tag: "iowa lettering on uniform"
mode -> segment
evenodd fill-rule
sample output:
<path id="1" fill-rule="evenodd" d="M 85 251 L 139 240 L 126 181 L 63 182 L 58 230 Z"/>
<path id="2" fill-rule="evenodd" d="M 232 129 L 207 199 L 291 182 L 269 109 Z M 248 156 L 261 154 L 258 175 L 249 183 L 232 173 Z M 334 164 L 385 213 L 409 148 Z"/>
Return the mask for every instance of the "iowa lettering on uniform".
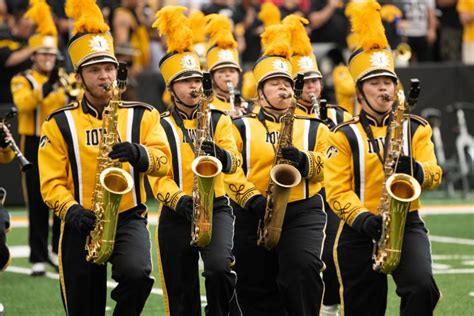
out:
<path id="1" fill-rule="evenodd" d="M 374 145 L 369 139 L 367 140 L 368 144 L 368 153 L 373 154 L 378 152 L 382 152 L 382 151 L 384 147 L 385 139 L 384 137 L 381 137 L 374 139 Z"/>
<path id="2" fill-rule="evenodd" d="M 85 131 L 86 133 L 86 145 L 89 146 L 96 146 L 99 144 L 100 140 L 103 136 L 103 133 L 104 129 L 102 128 L 92 128 L 94 129 L 89 129 Z"/>
<path id="3" fill-rule="evenodd" d="M 196 137 L 196 129 L 186 129 L 187 133 L 188 133 L 189 137 L 194 144 Z M 188 137 L 183 137 L 183 143 L 188 143 L 187 138 Z"/>
<path id="4" fill-rule="evenodd" d="M 278 142 L 279 136 L 279 131 L 275 131 L 273 132 L 267 132 L 266 135 L 266 141 L 267 143 L 276 144 Z"/>

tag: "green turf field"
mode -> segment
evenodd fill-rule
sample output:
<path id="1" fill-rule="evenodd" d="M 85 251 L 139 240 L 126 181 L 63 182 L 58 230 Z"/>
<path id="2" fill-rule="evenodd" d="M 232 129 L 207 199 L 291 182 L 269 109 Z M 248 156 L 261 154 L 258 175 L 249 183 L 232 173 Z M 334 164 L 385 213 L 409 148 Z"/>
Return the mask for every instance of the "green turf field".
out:
<path id="1" fill-rule="evenodd" d="M 452 214 L 435 214 L 427 213 L 423 217 L 429 229 L 432 241 L 433 263 L 435 278 L 443 294 L 443 298 L 435 312 L 435 315 L 474 315 L 474 206 L 472 200 L 457 201 L 464 205 L 464 211 L 458 210 Z M 4 306 L 6 315 L 64 315 L 60 297 L 58 277 L 52 268 L 46 277 L 29 277 L 30 263 L 25 255 L 13 259 L 8 270 L 0 274 L 0 301 Z M 153 292 L 148 299 L 143 315 L 164 315 L 162 297 L 158 275 L 155 270 L 154 274 L 156 279 Z M 27 227 L 14 227 L 7 236 L 9 245 L 20 252 L 27 249 Z M 398 315 L 398 308 L 399 300 L 395 293 L 393 284 L 390 284 L 389 304 L 386 315 Z M 112 315 L 114 302 L 110 297 L 111 284 L 109 288 L 108 310 L 107 314 Z M 15 218 L 26 215 L 24 211 L 12 211 Z M 431 203 L 424 203 L 432 207 L 442 204 L 446 207 L 448 203 Z M 156 252 L 153 251 L 154 267 L 156 271 Z M 155 234 L 156 226 L 151 225 L 152 234 Z"/>

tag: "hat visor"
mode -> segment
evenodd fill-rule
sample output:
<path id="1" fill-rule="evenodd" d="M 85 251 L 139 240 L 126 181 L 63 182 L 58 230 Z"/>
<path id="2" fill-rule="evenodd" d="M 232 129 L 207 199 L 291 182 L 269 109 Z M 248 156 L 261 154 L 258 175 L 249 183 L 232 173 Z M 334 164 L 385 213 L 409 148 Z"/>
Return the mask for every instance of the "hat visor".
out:
<path id="1" fill-rule="evenodd" d="M 95 57 L 88 60 L 87 60 L 81 64 L 80 65 L 79 67 L 89 66 L 89 65 L 101 63 L 113 63 L 116 65 L 118 65 L 118 63 L 116 59 L 110 56 L 98 56 L 100 57 Z"/>
<path id="2" fill-rule="evenodd" d="M 365 81 L 365 80 L 377 77 L 385 76 L 390 77 L 396 80 L 398 80 L 397 76 L 392 73 L 388 71 L 383 71 L 379 72 L 373 72 L 368 74 L 364 76 L 359 79 L 360 82 Z"/>
<path id="3" fill-rule="evenodd" d="M 290 80 L 292 82 L 293 82 L 293 78 L 291 78 L 288 74 L 284 73 L 273 73 L 275 74 L 271 74 L 261 79 L 260 83 L 262 83 L 262 84 L 266 81 L 273 78 L 284 78 Z"/>
<path id="4" fill-rule="evenodd" d="M 233 63 L 223 63 L 215 66 L 209 71 L 213 71 L 224 68 L 232 68 L 236 69 L 240 72 L 243 70 L 237 65 Z"/>
<path id="5" fill-rule="evenodd" d="M 40 47 L 35 50 L 35 53 L 46 54 L 58 54 L 58 50 L 57 48 L 45 47 Z"/>
<path id="6" fill-rule="evenodd" d="M 192 78 L 198 78 L 202 79 L 203 77 L 202 73 L 195 71 L 191 72 L 188 72 L 184 73 L 177 77 L 173 80 L 171 81 L 174 82 L 180 81 Z"/>
<path id="7" fill-rule="evenodd" d="M 308 79 L 321 78 L 322 78 L 322 77 L 321 73 L 317 72 L 313 71 L 315 72 L 311 71 L 313 72 L 309 72 L 303 73 L 304 77 L 304 80 Z M 292 79 L 296 79 L 296 75 L 295 77 Z"/>

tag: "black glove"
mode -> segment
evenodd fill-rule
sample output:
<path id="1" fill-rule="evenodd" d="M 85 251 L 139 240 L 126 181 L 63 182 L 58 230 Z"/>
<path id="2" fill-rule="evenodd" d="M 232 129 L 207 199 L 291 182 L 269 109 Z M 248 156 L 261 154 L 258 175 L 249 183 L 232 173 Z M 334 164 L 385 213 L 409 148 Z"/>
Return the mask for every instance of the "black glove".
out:
<path id="1" fill-rule="evenodd" d="M 422 168 L 420 164 L 416 162 L 416 160 L 411 157 L 402 155 L 404 156 L 399 157 L 398 163 L 396 169 L 396 173 L 402 173 L 406 174 L 411 175 L 411 170 L 413 170 L 413 175 L 417 181 L 421 184 L 423 183 L 424 179 L 423 169 Z M 411 169 L 411 166 L 413 166 L 413 169 Z"/>
<path id="2" fill-rule="evenodd" d="M 365 213 L 358 216 L 353 223 L 351 227 L 359 232 L 364 234 L 374 240 L 379 240 L 381 236 L 382 226 L 382 216 L 373 215 L 369 213 Z"/>
<path id="3" fill-rule="evenodd" d="M 207 155 L 210 155 L 215 157 L 220 160 L 223 166 L 224 169 L 227 164 L 227 156 L 226 151 L 222 149 L 212 141 L 203 141 L 201 148 Z"/>
<path id="4" fill-rule="evenodd" d="M 303 176 L 306 176 L 307 171 L 306 168 L 307 158 L 305 154 L 297 149 L 296 147 L 284 147 L 281 149 L 282 157 L 287 160 L 290 160 Z"/>
<path id="5" fill-rule="evenodd" d="M 43 97 L 45 97 L 53 90 L 53 86 L 59 79 L 59 69 L 55 67 L 50 73 L 48 81 L 47 81 L 43 84 L 42 89 Z"/>
<path id="6" fill-rule="evenodd" d="M 119 161 L 124 162 L 129 162 L 133 165 L 137 162 L 138 162 L 140 154 L 138 145 L 134 143 L 127 142 L 123 142 L 117 144 L 112 147 L 112 151 L 108 154 L 111 159 L 119 159 Z"/>
<path id="7" fill-rule="evenodd" d="M 253 212 L 259 219 L 263 219 L 265 215 L 267 199 L 262 195 L 260 194 L 253 197 L 247 202 L 246 207 L 249 211 Z"/>
<path id="8" fill-rule="evenodd" d="M 70 207 L 67 212 L 65 218 L 65 224 L 69 225 L 75 229 L 79 232 L 85 233 L 89 233 L 94 227 L 96 219 L 96 217 L 93 211 L 88 209 L 84 208 L 78 204 L 77 204 Z"/>
<path id="9" fill-rule="evenodd" d="M 0 234 L 3 230 L 5 232 L 9 230 L 10 226 L 10 216 L 8 212 L 4 207 L 0 206 Z"/>
<path id="10" fill-rule="evenodd" d="M 191 222 L 193 217 L 193 200 L 191 196 L 185 195 L 178 200 L 175 212 L 182 216 L 189 222 Z"/>
<path id="11" fill-rule="evenodd" d="M 7 136 L 7 135 L 2 127 L 0 130 L 0 146 L 1 148 L 5 148 L 9 145 L 8 144 L 5 139 Z"/>

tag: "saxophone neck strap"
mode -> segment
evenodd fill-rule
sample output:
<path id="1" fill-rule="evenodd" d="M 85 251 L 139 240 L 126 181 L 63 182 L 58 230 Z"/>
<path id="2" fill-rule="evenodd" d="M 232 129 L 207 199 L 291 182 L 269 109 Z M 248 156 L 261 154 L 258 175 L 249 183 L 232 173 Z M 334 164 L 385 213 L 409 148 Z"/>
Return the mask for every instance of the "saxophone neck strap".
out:
<path id="1" fill-rule="evenodd" d="M 390 128 L 393 115 L 390 115 L 390 116 L 387 122 L 387 131 L 385 136 L 385 140 L 383 145 L 384 147 L 384 154 L 383 159 L 380 153 L 380 149 L 377 141 L 375 141 L 370 125 L 366 117 L 366 113 L 363 111 L 361 111 L 360 116 L 360 121 L 368 137 L 369 143 L 370 143 L 380 162 L 381 162 L 383 166 L 386 158 L 388 145 L 390 141 L 391 132 L 391 128 Z"/>
<path id="2" fill-rule="evenodd" d="M 267 125 L 266 122 L 263 111 L 263 108 L 261 108 L 257 115 L 257 117 L 260 122 L 264 127 L 267 133 L 268 136 L 270 133 Z M 276 151 L 275 144 L 274 144 L 271 142 L 272 147 L 275 155 L 276 155 Z"/>
<path id="3" fill-rule="evenodd" d="M 176 109 L 173 109 L 171 113 L 171 114 L 174 119 L 176 123 L 180 128 L 182 130 L 183 136 L 186 140 L 190 146 L 193 152 L 197 152 L 195 151 L 195 147 L 188 132 L 184 125 L 183 120 L 179 114 Z"/>

